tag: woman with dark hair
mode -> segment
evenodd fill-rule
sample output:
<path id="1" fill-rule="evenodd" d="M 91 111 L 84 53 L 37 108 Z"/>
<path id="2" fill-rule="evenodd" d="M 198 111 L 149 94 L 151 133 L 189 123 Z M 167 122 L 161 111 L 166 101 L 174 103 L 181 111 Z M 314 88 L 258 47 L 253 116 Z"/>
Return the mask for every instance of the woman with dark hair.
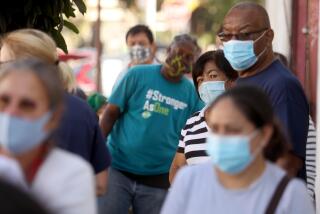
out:
<path id="1" fill-rule="evenodd" d="M 216 51 L 209 51 L 200 56 L 196 62 L 192 74 L 193 82 L 200 98 L 208 105 L 219 95 L 227 89 L 231 87 L 232 83 L 236 80 L 238 75 L 236 71 L 234 71 L 224 56 L 222 50 Z M 208 131 L 206 123 L 206 107 L 200 111 L 195 113 L 192 117 L 188 119 L 185 126 L 181 132 L 178 148 L 170 169 L 169 180 L 171 182 L 178 169 L 187 164 L 195 164 L 202 163 L 208 160 L 205 150 L 205 141 Z"/>
<path id="2" fill-rule="evenodd" d="M 289 151 L 288 146 L 276 120 L 270 101 L 264 92 L 252 86 L 243 86 L 230 89 L 216 99 L 207 109 L 207 123 L 210 130 L 206 143 L 206 150 L 210 157 L 210 162 L 191 167 L 186 167 L 180 171 L 172 185 L 161 213 L 198 213 L 200 209 L 202 213 L 243 213 L 247 214 L 272 213 L 299 214 L 304 213 L 311 214 L 315 212 L 304 183 L 298 179 L 287 176 L 286 172 L 273 163 L 277 159 Z"/>

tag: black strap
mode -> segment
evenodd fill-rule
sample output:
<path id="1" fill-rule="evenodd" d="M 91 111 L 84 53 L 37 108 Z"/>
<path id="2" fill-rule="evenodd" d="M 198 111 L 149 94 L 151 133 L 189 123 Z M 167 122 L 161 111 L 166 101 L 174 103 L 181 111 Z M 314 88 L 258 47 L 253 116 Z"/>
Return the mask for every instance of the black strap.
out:
<path id="1" fill-rule="evenodd" d="M 287 174 L 285 174 L 279 183 L 268 205 L 266 210 L 265 214 L 274 214 L 281 198 L 285 189 L 287 185 L 291 179 Z"/>

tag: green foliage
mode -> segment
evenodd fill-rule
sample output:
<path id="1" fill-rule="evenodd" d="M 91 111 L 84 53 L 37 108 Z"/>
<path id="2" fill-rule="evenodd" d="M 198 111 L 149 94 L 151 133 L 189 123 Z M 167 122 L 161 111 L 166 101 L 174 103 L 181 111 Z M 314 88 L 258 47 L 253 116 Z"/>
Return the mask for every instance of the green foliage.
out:
<path id="1" fill-rule="evenodd" d="M 79 33 L 79 31 L 75 25 L 65 19 L 76 16 L 75 11 L 79 10 L 80 13 L 84 14 L 86 11 L 86 7 L 83 0 L 8 0 L 5 5 L 0 8 L 0 33 L 3 34 L 17 29 L 26 28 L 33 28 L 41 30 L 51 35 L 56 42 L 58 47 L 62 49 L 66 53 L 68 52 L 66 43 L 61 33 L 64 26 L 76 33 Z"/>
<path id="2" fill-rule="evenodd" d="M 221 25 L 225 15 L 232 6 L 237 3 L 242 2 L 242 0 L 203 0 L 199 7 L 194 10 L 192 14 L 191 21 L 191 32 L 199 37 L 203 37 L 208 41 L 204 42 L 208 44 L 215 41 L 215 36 Z M 263 0 L 251 0 L 251 2 L 263 3 Z"/>

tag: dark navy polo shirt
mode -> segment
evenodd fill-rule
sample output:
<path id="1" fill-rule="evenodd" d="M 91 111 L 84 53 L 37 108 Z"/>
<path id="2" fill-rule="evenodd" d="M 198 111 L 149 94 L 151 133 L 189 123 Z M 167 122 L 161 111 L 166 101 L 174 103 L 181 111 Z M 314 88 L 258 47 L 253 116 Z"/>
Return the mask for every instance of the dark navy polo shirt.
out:
<path id="1" fill-rule="evenodd" d="M 289 139 L 293 147 L 293 152 L 304 160 L 305 158 L 308 127 L 309 105 L 303 89 L 299 81 L 279 60 L 276 60 L 264 70 L 251 77 L 241 78 L 237 79 L 237 84 L 241 85 L 244 84 L 252 84 L 261 87 L 266 92 L 270 99 L 276 114 L 287 132 Z"/>
<path id="2" fill-rule="evenodd" d="M 111 160 L 109 152 L 101 132 L 96 115 L 87 103 L 79 98 L 72 95 L 66 94 L 65 97 L 65 107 L 60 126 L 59 127 L 55 134 L 55 139 L 59 147 L 66 150 L 79 155 L 89 162 L 92 166 L 96 174 L 100 172 L 107 168 L 110 164 Z"/>

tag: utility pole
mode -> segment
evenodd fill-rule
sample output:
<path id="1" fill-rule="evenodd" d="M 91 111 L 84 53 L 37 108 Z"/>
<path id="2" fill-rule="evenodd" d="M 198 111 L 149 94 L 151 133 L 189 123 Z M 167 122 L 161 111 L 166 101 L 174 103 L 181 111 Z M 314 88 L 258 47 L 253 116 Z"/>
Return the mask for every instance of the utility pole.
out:
<path id="1" fill-rule="evenodd" d="M 96 82 L 97 90 L 100 94 L 102 92 L 101 81 L 101 62 L 102 48 L 100 36 L 101 22 L 101 5 L 100 0 L 97 0 L 97 11 L 96 30 L 96 36 L 95 40 L 96 54 Z"/>

